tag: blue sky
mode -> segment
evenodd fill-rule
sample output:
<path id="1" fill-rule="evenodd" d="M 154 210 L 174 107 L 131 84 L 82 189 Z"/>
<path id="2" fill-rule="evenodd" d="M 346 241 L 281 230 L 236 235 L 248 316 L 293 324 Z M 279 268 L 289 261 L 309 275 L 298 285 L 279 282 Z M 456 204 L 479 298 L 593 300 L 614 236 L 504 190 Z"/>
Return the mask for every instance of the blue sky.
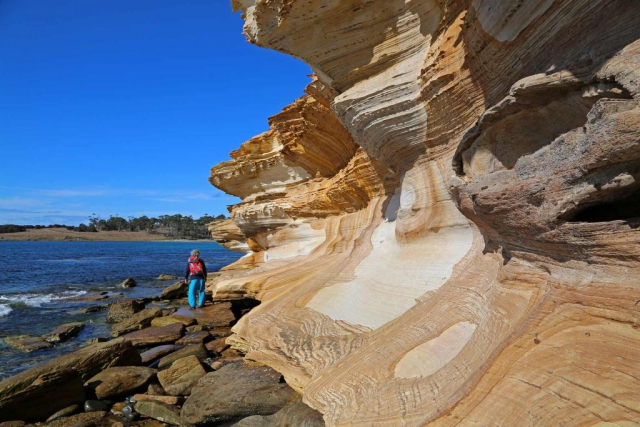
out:
<path id="1" fill-rule="evenodd" d="M 226 205 L 238 202 L 207 183 L 211 166 L 230 158 L 228 153 L 249 138 L 268 129 L 267 118 L 302 95 L 311 71 L 305 63 L 286 55 L 249 44 L 242 34 L 242 19 L 232 11 L 228 0 L 0 0 L 0 224 L 76 224 L 86 221 L 89 214 L 130 216 L 172 214 L 194 215 L 227 213 Z"/>

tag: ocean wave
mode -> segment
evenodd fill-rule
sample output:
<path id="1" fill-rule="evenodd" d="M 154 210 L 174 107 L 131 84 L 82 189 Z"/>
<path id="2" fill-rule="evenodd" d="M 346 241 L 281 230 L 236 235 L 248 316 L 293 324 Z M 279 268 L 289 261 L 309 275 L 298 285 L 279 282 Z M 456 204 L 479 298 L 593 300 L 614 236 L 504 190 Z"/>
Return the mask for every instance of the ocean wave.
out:
<path id="1" fill-rule="evenodd" d="M 0 304 L 0 317 L 3 317 L 9 314 L 12 310 L 12 308 L 8 305 L 4 304 Z"/>
<path id="2" fill-rule="evenodd" d="M 12 304 L 22 304 L 31 307 L 40 307 L 45 304 L 55 301 L 62 300 L 79 296 L 86 294 L 86 291 L 65 291 L 60 293 L 38 294 L 24 294 L 4 295 L 0 295 L 0 301 L 1 305 Z"/>

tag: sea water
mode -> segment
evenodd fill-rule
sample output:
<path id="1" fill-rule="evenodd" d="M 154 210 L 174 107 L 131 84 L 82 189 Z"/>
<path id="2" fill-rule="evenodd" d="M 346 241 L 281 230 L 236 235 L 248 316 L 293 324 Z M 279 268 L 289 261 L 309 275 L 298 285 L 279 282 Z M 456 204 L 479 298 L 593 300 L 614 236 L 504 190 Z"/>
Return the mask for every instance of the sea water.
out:
<path id="1" fill-rule="evenodd" d="M 107 310 L 86 314 L 79 312 L 84 308 L 106 304 L 114 299 L 102 301 L 77 301 L 106 292 L 111 298 L 122 292 L 124 298 L 158 297 L 164 288 L 176 282 L 176 280 L 156 280 L 160 274 L 184 277 L 189 252 L 195 248 L 199 249 L 209 272 L 214 272 L 238 259 L 242 254 L 230 251 L 213 242 L 0 242 L 0 380 L 42 362 L 77 349 L 85 345 L 86 340 L 97 337 L 108 337 L 111 329 L 105 322 Z M 23 335 L 39 336 L 52 331 L 59 325 L 77 321 L 84 322 L 86 326 L 78 336 L 48 349 L 26 353 L 6 345 L 2 339 L 8 336 Z M 122 289 L 117 286 L 127 277 L 135 278 L 137 287 Z"/>

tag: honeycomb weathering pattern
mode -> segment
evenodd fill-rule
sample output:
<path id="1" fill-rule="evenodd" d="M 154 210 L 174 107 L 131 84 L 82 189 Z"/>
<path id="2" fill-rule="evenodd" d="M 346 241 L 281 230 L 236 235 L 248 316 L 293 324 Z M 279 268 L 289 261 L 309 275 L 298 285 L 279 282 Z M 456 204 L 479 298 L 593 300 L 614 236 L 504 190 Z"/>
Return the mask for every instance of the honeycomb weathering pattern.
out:
<path id="1" fill-rule="evenodd" d="M 231 4 L 244 15 L 247 40 L 305 60 L 316 73 L 304 96 L 269 120 L 271 130 L 248 141 L 228 161 L 212 169 L 211 183 L 244 199 L 230 209 L 235 223 L 212 226 L 212 235 L 231 247 L 251 249 L 248 254 L 207 285 L 220 297 L 253 296 L 263 302 L 238 322 L 229 341 L 253 359 L 278 369 L 311 407 L 323 413 L 327 425 L 397 426 L 448 425 L 632 425 L 640 420 L 640 134 L 640 3 L 631 1 L 344 0 L 236 0 Z"/>

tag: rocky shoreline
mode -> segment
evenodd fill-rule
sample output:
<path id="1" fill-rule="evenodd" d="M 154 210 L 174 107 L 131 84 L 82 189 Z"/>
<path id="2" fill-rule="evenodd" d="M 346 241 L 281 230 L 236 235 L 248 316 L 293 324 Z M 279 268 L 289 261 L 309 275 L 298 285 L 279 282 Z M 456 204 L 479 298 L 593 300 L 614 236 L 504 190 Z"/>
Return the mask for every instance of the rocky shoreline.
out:
<path id="1" fill-rule="evenodd" d="M 180 281 L 164 290 L 159 297 L 142 299 L 119 299 L 107 305 L 90 307 L 96 311 L 105 310 L 107 322 L 112 324 L 111 336 L 92 339 L 80 350 L 53 359 L 0 381 L 0 427 L 37 426 L 117 427 L 132 426 L 277 426 L 281 425 L 324 426 L 322 415 L 302 403 L 299 396 L 275 370 L 245 358 L 243 353 L 227 344 L 232 325 L 259 303 L 252 299 L 233 299 L 208 301 L 202 309 L 189 310 L 185 300 L 187 286 Z M 50 333 L 39 337 L 22 336 L 5 338 L 5 342 L 25 351 L 34 351 L 74 337 L 85 326 L 80 322 L 60 326 Z"/>

